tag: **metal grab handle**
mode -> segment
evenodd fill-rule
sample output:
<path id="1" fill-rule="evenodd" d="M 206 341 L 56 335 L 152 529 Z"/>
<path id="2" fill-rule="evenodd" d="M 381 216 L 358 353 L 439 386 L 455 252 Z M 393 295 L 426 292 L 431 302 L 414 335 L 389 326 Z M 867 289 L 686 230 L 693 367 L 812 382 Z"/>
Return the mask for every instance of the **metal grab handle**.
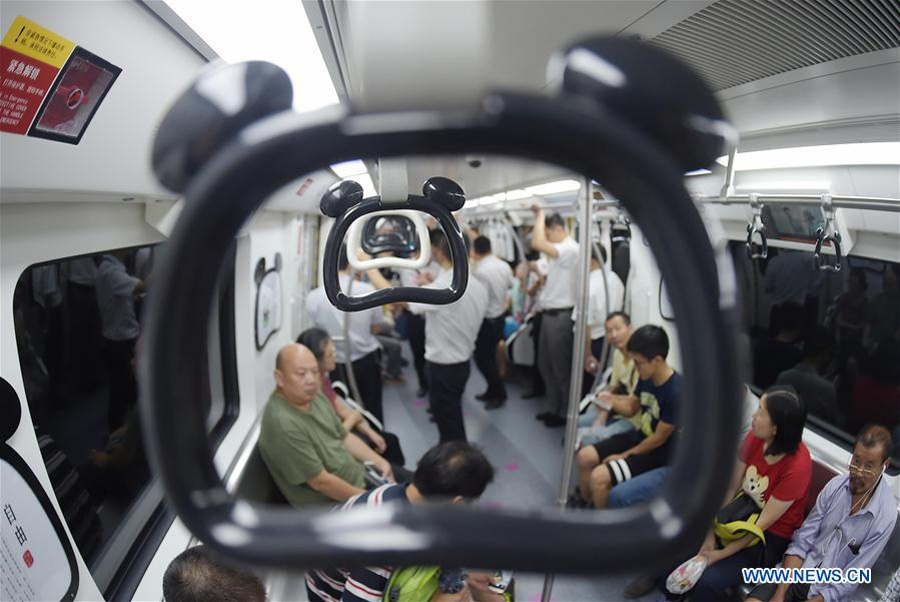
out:
<path id="1" fill-rule="evenodd" d="M 818 271 L 835 273 L 840 272 L 842 265 L 842 258 L 841 235 L 837 232 L 825 235 L 825 228 L 819 228 L 816 233 L 817 237 L 816 245 L 814 255 L 815 266 Z M 828 241 L 832 244 L 835 254 L 835 260 L 834 264 L 830 264 L 825 260 L 822 251 L 822 245 Z"/>
<path id="2" fill-rule="evenodd" d="M 389 210 L 376 212 L 365 216 L 353 222 L 348 231 L 347 238 L 347 254 L 350 265 L 357 271 L 361 272 L 373 269 L 387 268 L 398 269 L 421 269 L 428 265 L 431 260 L 431 247 L 428 228 L 418 211 Z M 407 218 L 414 224 L 419 241 L 419 251 L 417 257 L 413 259 L 398 257 L 373 257 L 367 260 L 360 260 L 357 252 L 361 250 L 370 255 L 386 251 L 393 252 L 402 250 L 383 247 L 373 248 L 367 248 L 362 238 L 366 224 L 372 219 L 393 215 Z"/>
<path id="3" fill-rule="evenodd" d="M 841 270 L 842 262 L 841 234 L 835 229 L 834 222 L 834 207 L 832 201 L 832 195 L 826 193 L 821 196 L 821 205 L 825 220 L 823 227 L 818 228 L 816 234 L 816 245 L 814 253 L 814 261 L 816 269 L 822 272 L 836 273 Z M 822 245 L 827 242 L 831 243 L 835 253 L 835 264 L 830 264 L 825 260 L 822 251 Z"/>
<path id="4" fill-rule="evenodd" d="M 190 531 L 219 553 L 242 562 L 281 568 L 416 565 L 499 566 L 528 571 L 599 573 L 642 567 L 649 571 L 663 568 L 696 550 L 725 492 L 738 440 L 740 398 L 734 344 L 737 320 L 735 281 L 729 260 L 715 254 L 702 220 L 684 188 L 682 163 L 674 161 L 681 144 L 690 145 L 697 138 L 649 136 L 647 130 L 693 122 L 691 116 L 706 115 L 706 122 L 720 117 L 714 95 L 683 65 L 664 52 L 632 40 L 604 37 L 568 50 L 587 68 L 601 60 L 617 68 L 621 78 L 551 96 L 494 94 L 476 106 L 457 111 L 401 111 L 384 114 L 351 114 L 333 110 L 301 115 L 283 112 L 249 125 L 215 151 L 189 181 L 185 206 L 162 255 L 147 310 L 146 347 L 139 360 L 142 414 L 148 456 L 166 491 L 168 501 Z M 649 507 L 576 515 L 548 510 L 485 512 L 436 504 L 356 509 L 341 513 L 273 507 L 236 499 L 224 486 L 206 437 L 208 315 L 226 253 L 243 225 L 273 193 L 303 174 L 358 156 L 457 155 L 470 152 L 504 154 L 547 162 L 596 179 L 628 209 L 651 243 L 680 325 L 692 330 L 691 344 L 682 344 L 685 390 L 678 420 L 684 431 L 674 452 L 670 481 Z M 616 111 L 636 107 L 628 99 L 668 103 L 667 121 L 644 123 L 636 110 L 625 120 Z M 413 198 L 409 208 L 449 218 L 445 205 Z M 225 107 L 234 89 L 196 82 L 206 94 L 222 94 Z M 605 84 L 618 102 L 605 103 L 603 95 L 590 93 Z M 712 160 L 720 153 L 721 144 L 709 144 L 701 158 Z M 702 102 L 693 102 L 690 90 L 700 90 Z M 646 108 L 651 118 L 664 112 L 653 106 Z M 596 76 L 597 69 L 584 68 L 583 77 Z M 363 203 L 348 210 L 358 217 Z M 657 83 L 667 97 L 652 93 Z"/>
<path id="5" fill-rule="evenodd" d="M 328 235 L 323 258 L 323 277 L 326 296 L 337 309 L 347 312 L 359 311 L 386 304 L 402 302 L 422 303 L 439 305 L 453 303 L 465 293 L 469 274 L 468 255 L 462 231 L 450 212 L 460 209 L 465 202 L 461 187 L 447 178 L 436 177 L 428 179 L 422 189 L 426 196 L 409 195 L 406 201 L 385 203 L 378 197 L 361 198 L 362 190 L 357 183 L 345 181 L 333 185 L 323 197 L 320 206 L 322 213 L 336 219 Z M 384 211 L 402 211 L 423 212 L 435 217 L 447 236 L 453 264 L 453 273 L 450 285 L 444 290 L 419 287 L 400 287 L 376 290 L 360 296 L 349 296 L 341 290 L 338 273 L 341 246 L 346 234 L 353 224 L 369 215 Z"/>
<path id="6" fill-rule="evenodd" d="M 749 202 L 753 216 L 751 221 L 747 228 L 746 251 L 749 259 L 766 259 L 768 254 L 768 248 L 766 230 L 762 217 L 762 205 L 759 201 L 759 195 L 755 194 L 750 194 Z M 758 253 L 754 251 L 753 244 L 753 237 L 755 234 L 759 236 L 760 240 L 759 248 L 761 249 Z"/>
<path id="7" fill-rule="evenodd" d="M 748 224 L 747 229 L 748 233 L 746 241 L 746 251 L 749 259 L 767 259 L 768 251 L 767 237 L 765 231 L 765 225 L 755 223 Z M 753 242 L 754 235 L 759 235 L 759 252 L 754 251 Z"/>

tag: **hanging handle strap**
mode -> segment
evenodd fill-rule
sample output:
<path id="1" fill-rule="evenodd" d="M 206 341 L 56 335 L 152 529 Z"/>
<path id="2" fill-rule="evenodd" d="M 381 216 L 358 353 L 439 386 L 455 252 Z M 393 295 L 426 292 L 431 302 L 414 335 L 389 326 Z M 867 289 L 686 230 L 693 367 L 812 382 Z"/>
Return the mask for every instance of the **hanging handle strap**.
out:
<path id="1" fill-rule="evenodd" d="M 823 272 L 835 273 L 840 272 L 842 265 L 842 256 L 841 236 L 835 227 L 834 212 L 832 201 L 832 197 L 829 193 L 822 195 L 822 208 L 825 218 L 825 224 L 817 230 L 816 235 L 817 236 L 814 257 L 816 269 Z M 825 258 L 822 250 L 823 245 L 827 243 L 830 244 L 834 250 L 835 260 L 833 264 L 829 263 Z"/>

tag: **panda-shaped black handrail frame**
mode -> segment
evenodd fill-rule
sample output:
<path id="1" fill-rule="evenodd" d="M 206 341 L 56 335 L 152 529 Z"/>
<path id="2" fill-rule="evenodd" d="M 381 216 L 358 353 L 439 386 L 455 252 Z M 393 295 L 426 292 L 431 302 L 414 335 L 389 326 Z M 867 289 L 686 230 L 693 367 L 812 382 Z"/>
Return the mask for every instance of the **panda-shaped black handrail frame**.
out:
<path id="1" fill-rule="evenodd" d="M 408 111 L 358 115 L 339 107 L 301 116 L 286 109 L 235 128 L 205 161 L 197 160 L 204 145 L 193 146 L 184 169 L 168 181 L 186 183 L 186 204 L 162 255 L 148 307 L 145 351 L 140 359 L 141 408 L 149 455 L 173 508 L 193 534 L 218 551 L 246 563 L 284 568 L 427 565 L 498 567 L 564 573 L 592 573 L 639 569 L 652 572 L 695 553 L 725 492 L 734 464 L 741 401 L 735 357 L 736 297 L 729 260 L 716 256 L 702 221 L 683 185 L 683 174 L 691 165 L 712 160 L 721 149 L 718 142 L 698 154 L 696 144 L 679 153 L 690 132 L 677 132 L 688 117 L 639 108 L 662 97 L 629 90 L 629 59 L 657 61 L 659 51 L 615 38 L 591 47 L 626 74 L 607 91 L 574 93 L 568 84 L 558 96 L 490 94 L 477 107 L 455 111 Z M 680 332 L 685 387 L 679 414 L 680 432 L 668 481 L 660 496 L 644 507 L 598 512 L 560 513 L 556 508 L 491 512 L 438 505 L 365 508 L 340 513 L 278 508 L 239 500 L 226 490 L 207 443 L 203 404 L 208 316 L 221 263 L 240 228 L 273 192 L 302 175 L 352 158 L 420 155 L 441 156 L 469 153 L 507 155 L 553 163 L 597 180 L 622 203 L 648 239 L 666 283 Z M 694 84 L 679 74 L 686 69 L 669 56 L 643 79 L 648 86 L 679 94 Z M 679 82 L 666 82 L 678 71 Z M 179 167 L 176 156 L 167 165 Z"/>

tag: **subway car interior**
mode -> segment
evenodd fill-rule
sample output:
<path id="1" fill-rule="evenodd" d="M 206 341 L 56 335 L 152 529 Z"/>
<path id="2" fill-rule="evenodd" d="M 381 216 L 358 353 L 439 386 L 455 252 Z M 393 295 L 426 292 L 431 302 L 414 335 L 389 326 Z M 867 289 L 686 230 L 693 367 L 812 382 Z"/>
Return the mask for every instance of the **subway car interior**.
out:
<path id="1" fill-rule="evenodd" d="M 691 600 L 900 602 L 900 27 L 900 8 L 891 0 L 385 0 L 268 0 L 216 3 L 187 0 L 1 0 L 0 10 L 0 411 L 1 600 L 557 602 Z"/>

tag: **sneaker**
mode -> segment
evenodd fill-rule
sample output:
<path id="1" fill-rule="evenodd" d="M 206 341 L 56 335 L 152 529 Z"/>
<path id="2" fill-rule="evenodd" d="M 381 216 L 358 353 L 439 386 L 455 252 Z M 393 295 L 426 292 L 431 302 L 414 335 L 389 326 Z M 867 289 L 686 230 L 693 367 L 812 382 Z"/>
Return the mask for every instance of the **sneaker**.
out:
<path id="1" fill-rule="evenodd" d="M 555 427 L 561 427 L 566 425 L 567 421 L 565 417 L 555 414 L 551 414 L 546 418 L 544 420 L 544 424 L 548 427 L 554 428 Z"/>
<path id="2" fill-rule="evenodd" d="M 475 399 L 479 401 L 488 401 L 491 399 L 488 393 L 490 393 L 488 391 L 484 392 L 485 393 L 475 395 Z"/>
<path id="3" fill-rule="evenodd" d="M 427 387 L 419 387 L 416 392 L 416 397 L 421 398 L 426 398 L 428 395 L 429 391 Z"/>
<path id="4" fill-rule="evenodd" d="M 501 399 L 490 399 L 485 402 L 485 410 L 495 410 L 500 408 L 505 405 L 505 400 Z"/>
<path id="5" fill-rule="evenodd" d="M 544 421 L 548 418 L 554 415 L 552 412 L 543 412 L 535 415 L 535 419 L 542 421 Z"/>
<path id="6" fill-rule="evenodd" d="M 626 599 L 636 599 L 647 595 L 659 587 L 660 581 L 659 577 L 647 576 L 640 576 L 628 584 L 624 590 L 623 594 Z"/>
<path id="7" fill-rule="evenodd" d="M 584 509 L 589 508 L 590 504 L 584 500 L 580 494 L 577 490 L 568 497 L 566 502 L 565 507 L 569 509 Z"/>

